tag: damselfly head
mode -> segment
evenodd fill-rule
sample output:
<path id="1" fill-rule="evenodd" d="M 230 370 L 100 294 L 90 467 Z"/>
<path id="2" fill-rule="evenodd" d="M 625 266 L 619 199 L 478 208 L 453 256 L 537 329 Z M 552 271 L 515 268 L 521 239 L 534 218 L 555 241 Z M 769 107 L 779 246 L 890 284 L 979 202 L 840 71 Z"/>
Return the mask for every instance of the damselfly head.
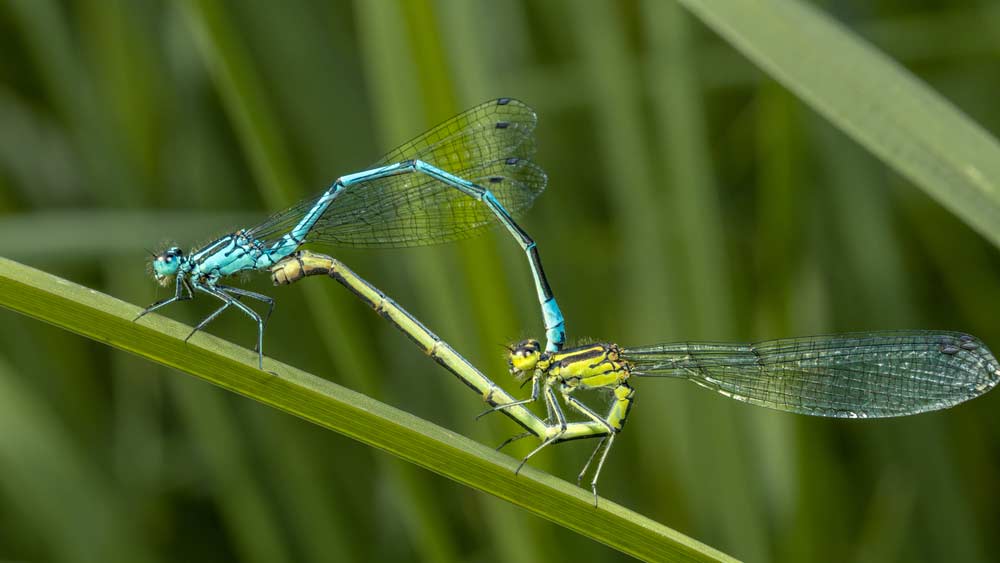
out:
<path id="1" fill-rule="evenodd" d="M 165 286 L 169 284 L 170 278 L 176 275 L 179 268 L 184 259 L 183 251 L 179 248 L 175 246 L 167 249 L 161 253 L 154 256 L 152 263 L 153 274 L 156 281 Z"/>
<path id="2" fill-rule="evenodd" d="M 508 361 L 510 373 L 518 378 L 523 377 L 534 370 L 541 355 L 541 346 L 538 340 L 528 339 L 517 343 L 509 348 Z"/>

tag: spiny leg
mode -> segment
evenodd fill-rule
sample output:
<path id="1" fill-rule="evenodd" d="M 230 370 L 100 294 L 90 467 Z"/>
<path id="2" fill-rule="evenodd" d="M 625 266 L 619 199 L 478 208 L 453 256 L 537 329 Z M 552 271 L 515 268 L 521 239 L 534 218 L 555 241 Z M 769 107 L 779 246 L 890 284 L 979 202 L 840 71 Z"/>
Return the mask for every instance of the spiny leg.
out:
<path id="1" fill-rule="evenodd" d="M 225 301 L 225 303 L 194 327 L 184 340 L 186 342 L 196 333 L 201 330 L 229 307 L 229 303 Z"/>
<path id="2" fill-rule="evenodd" d="M 175 294 L 174 296 L 158 301 L 143 310 L 133 321 L 134 322 L 149 313 L 157 310 L 167 305 L 176 301 L 180 301 L 191 300 L 193 297 L 192 290 L 187 279 L 182 275 L 178 275 L 176 279 Z M 184 291 L 188 292 L 185 297 Z"/>
<path id="3" fill-rule="evenodd" d="M 602 455 L 601 456 L 591 482 L 591 489 L 593 493 L 595 502 L 595 508 L 597 507 L 598 499 L 597 484 L 605 462 L 615 439 L 616 433 L 612 433 L 607 438 L 607 444 Z"/>
<path id="4" fill-rule="evenodd" d="M 228 286 L 216 285 L 215 288 L 236 296 L 234 297 L 238 302 L 242 296 L 258 300 L 267 304 L 269 309 L 263 319 L 264 330 L 275 307 L 275 300 L 269 296 L 240 288 Z M 227 308 L 228 303 L 200 323 L 188 337 L 189 338 L 196 332 L 201 329 L 210 322 Z M 258 351 L 258 348 L 255 344 L 254 351 Z"/>
<path id="5" fill-rule="evenodd" d="M 599 415 L 580 401 L 567 392 L 563 390 L 563 398 L 565 402 L 592 420 L 606 427 L 609 434 L 612 434 L 616 432 L 615 428 L 606 418 Z"/>
<path id="6" fill-rule="evenodd" d="M 216 285 L 215 289 L 220 290 L 228 294 L 235 294 L 234 298 L 238 301 L 240 297 L 244 296 L 258 300 L 268 304 L 268 311 L 266 315 L 263 319 L 263 323 L 265 328 L 269 318 L 274 310 L 274 299 L 265 295 L 235 287 Z M 225 304 L 200 322 L 185 339 L 186 343 L 194 334 L 201 330 L 216 318 L 230 306 L 227 301 Z M 257 351 L 256 345 L 253 351 Z"/>
<path id="7" fill-rule="evenodd" d="M 552 389 L 547 381 L 545 389 L 544 400 L 547 412 L 546 423 L 550 423 L 554 418 L 561 426 L 565 427 L 567 422 L 565 415 L 562 409 L 559 405 L 555 395 Z"/>
<path id="8" fill-rule="evenodd" d="M 615 437 L 617 430 L 613 424 L 606 418 L 599 415 L 580 401 L 571 395 L 572 388 L 564 387 L 562 389 L 563 398 L 566 403 L 592 420 L 601 424 L 607 429 L 607 434 L 601 441 L 588 460 L 578 476 L 577 485 L 580 486 L 583 477 L 595 457 L 602 446 L 605 446 L 604 451 L 600 458 L 593 478 L 591 481 L 591 489 L 594 495 L 595 508 L 598 502 L 597 483 L 602 468 Z"/>
<path id="9" fill-rule="evenodd" d="M 524 438 L 529 437 L 534 435 L 534 433 L 527 431 L 522 433 L 518 434 L 507 439 L 494 449 L 497 451 L 500 451 L 509 444 Z"/>
<path id="10" fill-rule="evenodd" d="M 532 392 L 530 398 L 522 400 L 497 405 L 481 413 L 474 418 L 477 420 L 488 414 L 516 406 L 527 404 L 534 402 L 538 399 L 540 388 L 540 376 L 537 374 L 532 377 Z"/>
<path id="11" fill-rule="evenodd" d="M 184 342 L 188 342 L 190 338 L 217 317 L 229 307 L 229 303 L 225 303 L 203 320 L 191 330 L 189 334 L 185 337 Z"/>
<path id="12" fill-rule="evenodd" d="M 257 344 L 258 348 L 259 368 L 263 371 L 263 354 L 262 350 L 263 336 L 263 322 L 259 314 L 249 307 L 234 297 L 224 291 L 214 287 L 194 282 L 195 289 L 199 290 L 215 297 L 230 305 L 237 307 L 254 320 L 255 320 L 258 326 L 258 340 Z"/>
<path id="13" fill-rule="evenodd" d="M 523 458 L 515 470 L 515 475 L 517 475 L 529 459 L 543 449 L 555 442 L 561 437 L 563 431 L 561 431 L 546 439 L 538 446 Z"/>
<path id="14" fill-rule="evenodd" d="M 268 310 L 266 315 L 264 316 L 263 321 L 265 328 L 271 315 L 275 307 L 275 301 L 272 297 L 240 288 L 220 285 L 216 287 L 229 293 L 258 300 L 268 305 Z"/>
<path id="15" fill-rule="evenodd" d="M 581 486 L 582 480 L 588 469 L 595 458 L 608 439 L 608 435 L 604 435 L 601 439 L 597 446 L 588 458 L 588 459 L 578 475 L 576 482 L 577 486 Z"/>
<path id="16" fill-rule="evenodd" d="M 547 438 L 537 447 L 523 458 L 514 473 L 518 474 L 521 469 L 530 458 L 546 447 L 558 441 L 566 431 L 567 423 L 564 413 L 556 401 L 555 394 L 551 387 L 547 385 L 544 390 L 544 395 L 547 403 L 554 412 L 560 430 L 551 436 Z"/>

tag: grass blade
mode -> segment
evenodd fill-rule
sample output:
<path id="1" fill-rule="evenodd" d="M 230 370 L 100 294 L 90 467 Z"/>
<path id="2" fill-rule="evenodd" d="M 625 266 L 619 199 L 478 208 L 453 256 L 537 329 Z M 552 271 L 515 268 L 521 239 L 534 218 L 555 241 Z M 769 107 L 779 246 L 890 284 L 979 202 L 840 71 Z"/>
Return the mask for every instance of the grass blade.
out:
<path id="1" fill-rule="evenodd" d="M 993 137 L 944 98 L 891 59 L 808 4 L 785 0 L 762 0 L 750 3 L 737 0 L 681 0 L 682 4 L 798 97 L 994 243 L 1000 246 L 1000 146 Z"/>
<path id="2" fill-rule="evenodd" d="M 221 387 L 312 422 L 382 450 L 451 479 L 509 501 L 533 513 L 638 558 L 653 561 L 705 561 L 730 560 L 729 556 L 604 499 L 596 509 L 588 492 L 529 467 L 515 477 L 516 460 L 459 435 L 320 378 L 269 359 L 269 373 L 255 369 L 256 354 L 206 334 L 187 344 L 183 341 L 188 329 L 179 323 L 155 315 L 139 323 L 131 322 L 140 309 L 127 303 L 32 268 L 0 258 L 0 302 L 2 306 L 190 374 Z"/>

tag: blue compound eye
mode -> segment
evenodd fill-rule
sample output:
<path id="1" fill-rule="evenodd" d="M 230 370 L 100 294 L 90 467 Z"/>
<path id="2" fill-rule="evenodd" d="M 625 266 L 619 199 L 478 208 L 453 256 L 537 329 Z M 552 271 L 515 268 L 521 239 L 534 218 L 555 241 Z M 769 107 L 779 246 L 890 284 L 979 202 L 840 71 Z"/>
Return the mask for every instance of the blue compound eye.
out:
<path id="1" fill-rule="evenodd" d="M 154 274 L 157 280 L 162 281 L 171 276 L 176 275 L 184 253 L 177 247 L 171 247 L 162 253 L 154 257 L 152 265 Z"/>

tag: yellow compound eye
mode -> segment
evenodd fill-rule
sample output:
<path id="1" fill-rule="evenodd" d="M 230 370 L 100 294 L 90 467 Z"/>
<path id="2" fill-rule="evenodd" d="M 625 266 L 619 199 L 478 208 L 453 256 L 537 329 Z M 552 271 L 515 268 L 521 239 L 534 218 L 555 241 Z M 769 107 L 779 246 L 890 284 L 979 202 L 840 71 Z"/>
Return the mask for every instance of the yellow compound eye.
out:
<path id="1" fill-rule="evenodd" d="M 541 347 L 539 341 L 532 339 L 528 339 L 518 343 L 511 348 L 508 359 L 512 372 L 525 372 L 534 370 L 541 354 Z"/>
<path id="2" fill-rule="evenodd" d="M 526 356 L 520 355 L 511 355 L 510 361 L 513 368 L 519 371 L 529 371 L 535 368 L 538 358 L 538 354 L 537 353 Z"/>

